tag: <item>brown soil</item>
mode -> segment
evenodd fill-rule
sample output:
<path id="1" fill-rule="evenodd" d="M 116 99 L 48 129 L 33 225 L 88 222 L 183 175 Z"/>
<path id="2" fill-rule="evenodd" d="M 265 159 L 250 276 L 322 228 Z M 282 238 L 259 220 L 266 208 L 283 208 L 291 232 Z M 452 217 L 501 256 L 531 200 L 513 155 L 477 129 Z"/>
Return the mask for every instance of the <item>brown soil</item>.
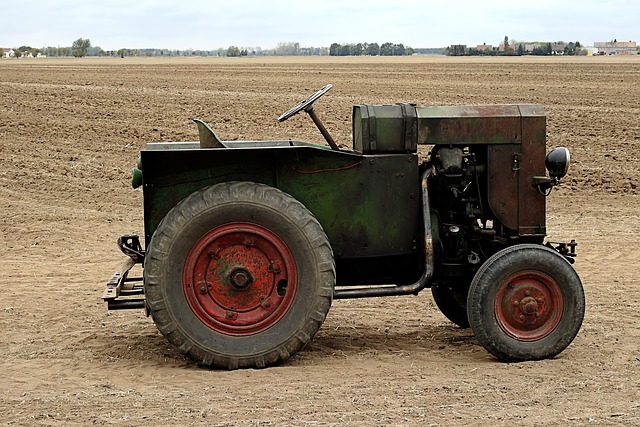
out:
<path id="1" fill-rule="evenodd" d="M 0 329 L 0 421 L 5 425 L 149 425 L 273 426 L 290 425 L 538 425 L 640 425 L 640 284 L 637 277 L 639 212 L 640 58 L 462 59 L 449 58 L 353 59 L 304 59 L 38 60 L 0 60 Z M 482 104 L 528 102 L 545 104 L 548 115 L 548 146 L 568 145 L 574 160 L 567 183 L 551 195 L 548 208 L 550 239 L 579 240 L 577 268 L 587 293 L 587 312 L 583 327 L 573 344 L 554 360 L 514 364 L 497 363 L 475 340 L 470 331 L 456 328 L 437 311 L 429 292 L 413 297 L 336 301 L 313 343 L 280 368 L 225 372 L 200 369 L 172 348 L 142 311 L 108 312 L 99 298 L 106 280 L 123 259 L 113 242 L 121 233 L 142 231 L 142 192 L 130 190 L 130 169 L 145 141 L 197 140 L 197 133 L 189 117 L 204 118 L 224 139 L 293 138 L 322 142 L 309 119 L 300 115 L 279 126 L 274 117 L 328 81 L 335 86 L 315 107 L 336 140 L 348 143 L 352 103 Z"/>

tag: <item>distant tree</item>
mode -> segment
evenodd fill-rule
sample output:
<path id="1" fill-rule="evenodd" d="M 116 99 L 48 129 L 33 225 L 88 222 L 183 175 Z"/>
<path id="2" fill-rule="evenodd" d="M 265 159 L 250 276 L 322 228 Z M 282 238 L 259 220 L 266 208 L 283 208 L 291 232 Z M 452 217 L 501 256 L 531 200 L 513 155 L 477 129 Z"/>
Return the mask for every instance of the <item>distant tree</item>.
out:
<path id="1" fill-rule="evenodd" d="M 275 54 L 279 56 L 293 56 L 298 55 L 300 47 L 300 43 L 296 42 L 280 42 L 275 49 Z"/>
<path id="2" fill-rule="evenodd" d="M 33 49 L 31 46 L 23 46 L 25 45 L 18 47 L 17 51 L 20 52 L 20 56 L 28 56 L 32 53 Z"/>
<path id="3" fill-rule="evenodd" d="M 507 52 L 507 50 L 509 46 L 509 40 L 508 36 L 505 35 L 503 43 L 504 43 L 505 52 Z"/>
<path id="4" fill-rule="evenodd" d="M 376 56 L 380 55 L 380 46 L 377 44 L 379 43 L 372 43 L 368 45 L 366 50 L 366 54 L 370 56 Z"/>
<path id="5" fill-rule="evenodd" d="M 380 55 L 383 56 L 393 56 L 394 52 L 394 48 L 392 43 L 386 42 L 387 43 L 383 43 L 380 47 Z"/>
<path id="6" fill-rule="evenodd" d="M 577 55 L 587 55 L 587 50 L 582 48 L 581 42 L 577 41 L 575 43 L 575 50 L 574 54 Z"/>
<path id="7" fill-rule="evenodd" d="M 332 43 L 329 48 L 329 55 L 332 56 L 338 56 L 341 46 L 339 43 Z"/>
<path id="8" fill-rule="evenodd" d="M 85 57 L 88 51 L 91 47 L 91 43 L 89 39 L 85 39 L 79 38 L 73 42 L 71 47 L 72 51 L 74 57 Z"/>
<path id="9" fill-rule="evenodd" d="M 518 50 L 517 52 L 519 56 L 521 56 L 525 54 L 525 49 L 523 44 L 521 42 L 518 46 Z"/>
<path id="10" fill-rule="evenodd" d="M 341 56 L 350 56 L 352 53 L 352 45 L 350 44 L 345 44 L 340 47 L 338 55 Z"/>
<path id="11" fill-rule="evenodd" d="M 361 56 L 363 52 L 363 47 L 362 43 L 356 43 L 352 48 L 351 56 L 352 55 L 357 56 Z"/>
<path id="12" fill-rule="evenodd" d="M 103 52 L 102 48 L 98 46 L 91 46 L 87 51 L 86 56 L 100 56 L 100 52 Z"/>
<path id="13" fill-rule="evenodd" d="M 446 55 L 453 56 L 464 56 L 468 54 L 467 46 L 465 45 L 451 45 L 445 51 Z"/>
<path id="14" fill-rule="evenodd" d="M 229 57 L 239 57 L 240 55 L 240 49 L 236 46 L 229 46 L 228 50 L 227 48 L 226 56 Z"/>
<path id="15" fill-rule="evenodd" d="M 475 48 L 469 48 L 467 54 L 470 56 L 481 56 L 483 53 L 479 49 Z"/>

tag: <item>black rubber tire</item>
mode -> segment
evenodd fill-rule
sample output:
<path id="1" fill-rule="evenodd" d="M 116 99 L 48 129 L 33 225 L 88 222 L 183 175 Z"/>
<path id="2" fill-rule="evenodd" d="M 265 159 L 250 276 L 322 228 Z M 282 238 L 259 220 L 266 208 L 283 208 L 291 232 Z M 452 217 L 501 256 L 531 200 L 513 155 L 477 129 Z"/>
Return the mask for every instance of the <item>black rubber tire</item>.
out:
<path id="1" fill-rule="evenodd" d="M 467 303 L 468 287 L 456 287 L 452 285 L 440 284 L 431 288 L 433 298 L 437 306 L 444 316 L 459 327 L 465 329 L 470 327 L 467 312 Z"/>
<path id="2" fill-rule="evenodd" d="M 313 337 L 325 319 L 331 305 L 335 283 L 335 265 L 332 250 L 324 230 L 312 214 L 298 201 L 291 196 L 275 188 L 251 182 L 228 182 L 205 188 L 190 195 L 173 208 L 161 222 L 152 237 L 147 249 L 144 266 L 144 282 L 146 301 L 151 315 L 160 332 L 183 353 L 204 366 L 227 369 L 248 368 L 261 368 L 282 362 L 303 348 Z M 274 233 L 288 248 L 293 257 L 297 281 L 295 294 L 285 313 L 266 330 L 246 335 L 238 336 L 223 333 L 205 324 L 192 309 L 187 298 L 183 276 L 188 255 L 198 240 L 210 230 L 239 222 L 258 224 Z"/>
<path id="3" fill-rule="evenodd" d="M 529 244 L 520 244 L 503 249 L 489 258 L 477 272 L 470 286 L 467 304 L 469 322 L 474 334 L 482 346 L 501 361 L 514 362 L 552 358 L 559 354 L 573 341 L 581 327 L 585 311 L 585 299 L 583 287 L 579 276 L 567 260 L 557 252 L 541 245 Z M 534 293 L 539 289 L 543 292 L 555 293 L 556 297 L 544 297 L 531 304 L 538 309 L 518 316 L 527 323 L 530 315 L 538 314 L 530 320 L 535 327 L 518 329 L 518 317 L 514 316 L 512 322 L 516 326 L 509 332 L 509 322 L 510 310 L 520 310 L 517 298 L 509 299 L 504 296 L 509 292 L 514 292 L 521 283 L 524 290 L 531 284 Z M 521 304 L 525 302 L 525 298 L 533 298 L 528 296 L 520 299 Z M 543 313 L 538 324 L 537 315 Z"/>

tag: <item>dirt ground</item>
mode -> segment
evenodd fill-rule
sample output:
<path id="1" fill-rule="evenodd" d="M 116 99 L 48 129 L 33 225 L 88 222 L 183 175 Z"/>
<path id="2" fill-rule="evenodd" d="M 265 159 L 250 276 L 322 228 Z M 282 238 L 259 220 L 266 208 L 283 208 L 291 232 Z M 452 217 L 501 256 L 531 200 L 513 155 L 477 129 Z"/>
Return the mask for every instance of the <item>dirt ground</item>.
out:
<path id="1" fill-rule="evenodd" d="M 392 59 L 157 59 L 0 60 L 0 424 L 9 425 L 82 426 L 91 425 L 152 426 L 421 425 L 489 426 L 512 424 L 529 426 L 640 425 L 640 281 L 638 277 L 638 252 L 640 161 L 640 58 L 494 58 L 481 60 L 425 57 Z M 312 344 L 281 367 L 260 370 L 220 371 L 200 369 L 173 349 L 142 311 L 108 312 L 100 298 L 106 281 L 124 258 L 114 243 L 119 234 L 142 231 L 142 192 L 130 189 L 130 170 L 145 142 L 197 140 L 197 130 L 190 117 L 204 118 L 223 139 L 293 138 L 322 142 L 308 117 L 298 116 L 280 125 L 274 118 L 326 82 L 335 86 L 315 107 L 337 142 L 350 144 L 351 104 L 413 102 L 423 105 L 518 103 L 542 103 L 548 113 L 548 149 L 563 144 L 571 149 L 573 164 L 565 185 L 553 191 L 548 204 L 548 227 L 551 240 L 577 239 L 579 256 L 576 265 L 586 290 L 587 310 L 583 328 L 572 345 L 554 360 L 513 364 L 499 363 L 478 345 L 470 331 L 457 328 L 439 313 L 428 291 L 414 297 L 335 301 L 327 319 Z"/>

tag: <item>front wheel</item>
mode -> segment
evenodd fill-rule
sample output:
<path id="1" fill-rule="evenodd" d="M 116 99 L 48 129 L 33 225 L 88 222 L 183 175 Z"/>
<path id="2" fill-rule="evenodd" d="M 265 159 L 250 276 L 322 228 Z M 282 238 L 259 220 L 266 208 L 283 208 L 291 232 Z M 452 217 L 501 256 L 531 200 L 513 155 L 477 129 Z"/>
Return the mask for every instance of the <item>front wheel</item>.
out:
<path id="1" fill-rule="evenodd" d="M 467 301 L 469 323 L 479 343 L 500 360 L 511 362 L 552 358 L 564 350 L 573 340 L 581 327 L 585 310 L 585 296 L 580 278 L 567 260 L 555 251 L 540 245 L 522 244 L 506 248 L 490 257 L 477 272 L 471 284 Z"/>
<path id="2" fill-rule="evenodd" d="M 154 321 L 163 335 L 183 353 L 205 366 L 231 369 L 240 368 L 260 368 L 284 361 L 307 344 L 319 329 L 330 308 L 335 282 L 335 267 L 331 248 L 326 235 L 316 219 L 302 204 L 286 193 L 266 185 L 249 182 L 231 182 L 218 184 L 193 193 L 178 204 L 162 220 L 151 239 L 145 259 L 144 274 L 146 301 Z"/>

